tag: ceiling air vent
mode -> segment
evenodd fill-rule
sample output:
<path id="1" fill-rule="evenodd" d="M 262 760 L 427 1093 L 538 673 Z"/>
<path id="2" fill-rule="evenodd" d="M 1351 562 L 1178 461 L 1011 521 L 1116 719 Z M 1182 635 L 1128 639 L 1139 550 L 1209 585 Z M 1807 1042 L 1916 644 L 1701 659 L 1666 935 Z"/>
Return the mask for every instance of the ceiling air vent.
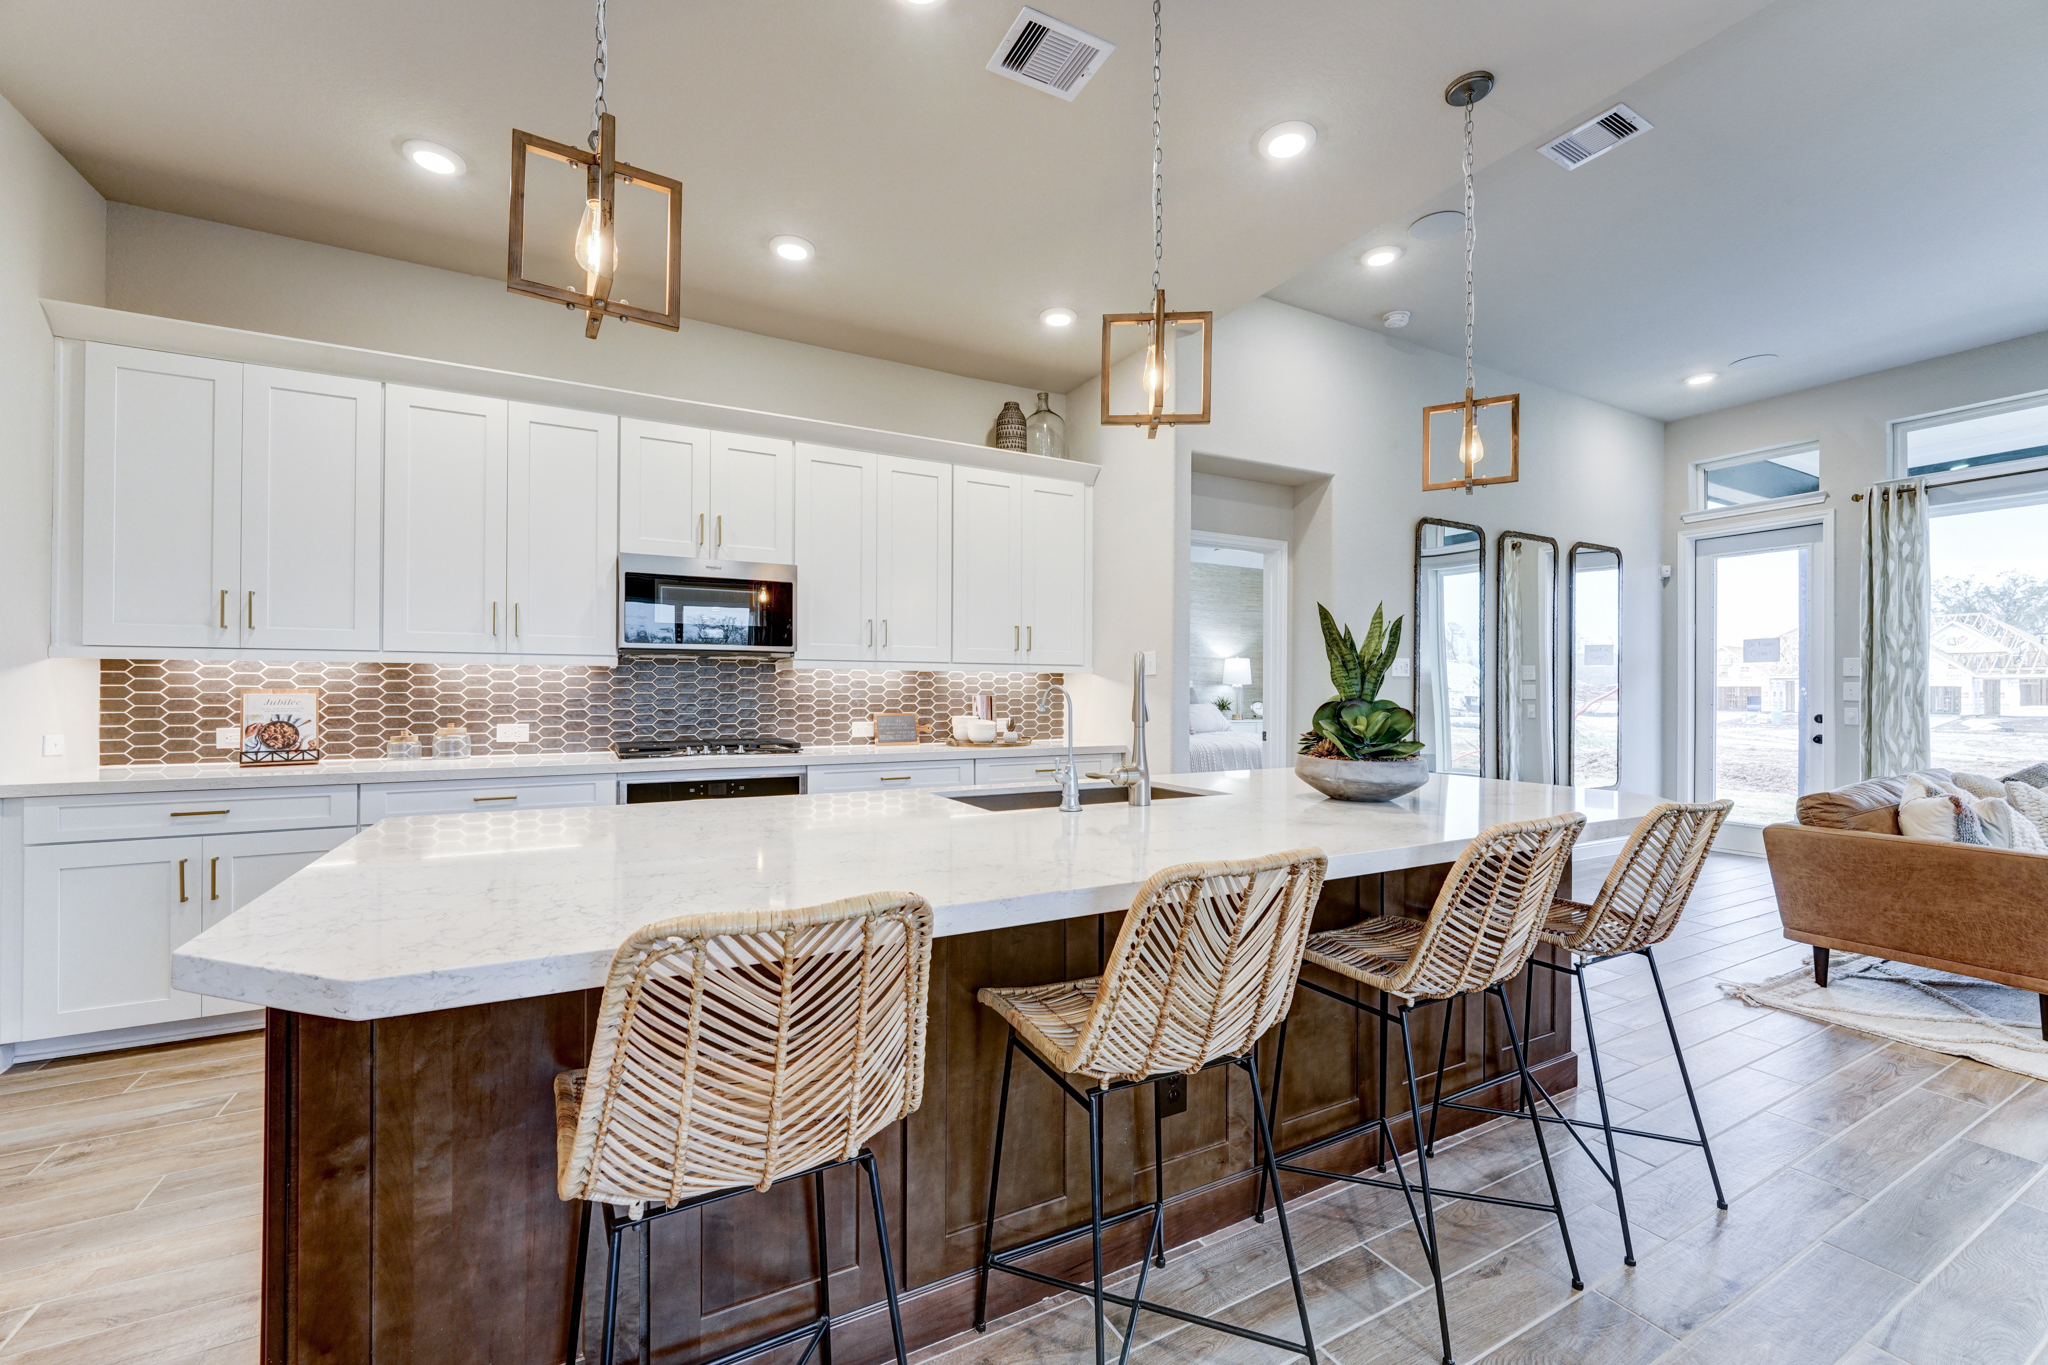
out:
<path id="1" fill-rule="evenodd" d="M 1032 8 L 1024 8 L 1013 23 L 985 69 L 1071 102 L 1116 46 Z"/>
<path id="2" fill-rule="evenodd" d="M 1652 125 L 1624 104 L 1618 104 L 1608 111 L 1539 149 L 1547 157 L 1567 169 L 1574 169 L 1605 153 L 1621 143 L 1651 129 Z"/>

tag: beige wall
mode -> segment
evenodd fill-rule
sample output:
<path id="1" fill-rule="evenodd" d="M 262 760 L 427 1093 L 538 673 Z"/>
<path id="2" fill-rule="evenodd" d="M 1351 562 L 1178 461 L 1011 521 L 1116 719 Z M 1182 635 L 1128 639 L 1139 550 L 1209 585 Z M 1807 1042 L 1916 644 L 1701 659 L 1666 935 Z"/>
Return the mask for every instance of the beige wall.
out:
<path id="1" fill-rule="evenodd" d="M 678 333 L 608 321 L 596 340 L 585 339 L 580 320 L 562 308 L 508 292 L 501 282 L 116 203 L 108 206 L 106 306 L 131 311 L 974 443 L 987 443 L 1002 402 L 1016 399 L 1028 414 L 1036 405 L 1026 390 L 686 320 Z"/>
<path id="2" fill-rule="evenodd" d="M 105 206 L 100 197 L 10 105 L 0 102 L 0 326 L 0 585 L 0 772 L 32 779 L 41 769 L 94 760 L 97 738 L 97 665 L 89 660 L 48 660 L 51 566 L 51 481 L 55 450 L 54 342 L 38 302 L 43 296 L 98 305 L 105 301 Z M 68 758 L 44 760 L 40 755 L 43 734 L 66 735 Z"/>
<path id="3" fill-rule="evenodd" d="M 2048 333 L 2041 333 L 1673 422 L 1666 427 L 1663 558 L 1676 565 L 1683 532 L 1741 530 L 1745 524 L 1771 519 L 1769 514 L 1687 526 L 1678 519 L 1688 504 L 1691 462 L 1806 440 L 1820 441 L 1820 485 L 1836 518 L 1833 581 L 1834 658 L 1828 663 L 1829 703 L 1838 715 L 1840 659 L 1858 654 L 1861 504 L 1849 501 L 1852 494 L 1888 477 L 1888 422 L 2048 388 Z M 1672 733 L 1667 736 L 1667 770 L 1678 772 L 1680 693 L 1688 678 L 1678 659 L 1683 604 L 1675 602 L 1665 624 L 1665 674 Z M 1830 724 L 1828 735 L 1830 786 L 1854 781 L 1857 775 L 1857 733 Z"/>

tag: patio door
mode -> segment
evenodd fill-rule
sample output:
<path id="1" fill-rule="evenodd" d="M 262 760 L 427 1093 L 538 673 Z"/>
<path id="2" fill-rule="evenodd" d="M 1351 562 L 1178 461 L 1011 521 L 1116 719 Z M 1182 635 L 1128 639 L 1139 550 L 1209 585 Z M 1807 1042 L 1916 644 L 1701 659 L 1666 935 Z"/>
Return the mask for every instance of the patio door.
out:
<path id="1" fill-rule="evenodd" d="M 1819 627 L 1824 619 L 1822 525 L 1815 523 L 1701 538 L 1694 542 L 1694 799 L 1731 799 L 1735 804 L 1719 842 L 1726 850 L 1762 854 L 1761 827 L 1794 819 L 1797 797 L 1825 786 L 1824 674 Z"/>

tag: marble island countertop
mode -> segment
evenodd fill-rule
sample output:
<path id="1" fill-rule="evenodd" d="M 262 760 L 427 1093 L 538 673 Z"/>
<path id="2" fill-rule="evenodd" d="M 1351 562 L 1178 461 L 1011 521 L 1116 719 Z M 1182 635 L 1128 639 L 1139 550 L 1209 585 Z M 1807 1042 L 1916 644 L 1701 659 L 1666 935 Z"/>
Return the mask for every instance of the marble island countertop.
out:
<path id="1" fill-rule="evenodd" d="M 104 766 L 50 762 L 47 767 L 19 766 L 0 774 L 0 799 L 107 793 L 482 779 L 755 768 L 789 769 L 824 765 L 998 758 L 1064 750 L 1064 741 L 1038 740 L 1027 746 L 956 746 L 940 743 L 884 747 L 867 744 L 807 746 L 795 754 L 729 755 L 684 755 L 645 759 L 622 759 L 613 751 L 543 754 L 485 754 L 462 760 L 437 759 L 401 760 L 371 759 L 331 760 L 301 767 L 244 768 L 234 761 Z M 1123 750 L 1123 744 L 1077 744 L 1077 752 L 1096 754 Z"/>
<path id="2" fill-rule="evenodd" d="M 1588 817 L 1583 840 L 1625 835 L 1658 798 L 1614 792 L 1442 775 L 1394 803 L 1329 802 L 1284 769 L 1162 777 L 1156 785 L 1203 794 L 1159 799 L 1148 808 L 1102 803 L 1070 816 L 1053 809 L 988 812 L 925 789 L 385 819 L 176 951 L 173 980 L 183 990 L 340 1019 L 366 1020 L 601 986 L 614 949 L 633 928 L 669 917 L 808 905 L 876 890 L 915 892 L 933 903 L 941 936 L 1123 910 L 1147 875 L 1179 862 L 1247 857 L 1311 844 L 1328 852 L 1332 878 L 1447 863 L 1483 827 L 1577 809 Z"/>

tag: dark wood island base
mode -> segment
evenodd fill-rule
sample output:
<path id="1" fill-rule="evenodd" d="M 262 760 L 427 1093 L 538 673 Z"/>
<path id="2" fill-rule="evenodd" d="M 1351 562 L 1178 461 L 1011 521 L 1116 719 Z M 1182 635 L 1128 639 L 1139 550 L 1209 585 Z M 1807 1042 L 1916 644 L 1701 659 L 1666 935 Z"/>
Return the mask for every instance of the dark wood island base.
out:
<path id="1" fill-rule="evenodd" d="M 262 1345 L 266 1365 L 559 1365 L 576 1241 L 576 1208 L 557 1199 L 552 1077 L 587 1063 L 598 992 L 591 990 L 356 1023 L 272 1009 L 267 1033 Z M 881 1164 L 911 1349 L 969 1330 L 1005 1027 L 974 999 L 981 985 L 1074 979 L 1098 971 L 1117 918 L 1090 917 L 937 939 L 934 950 L 924 1107 L 872 1143 Z M 656 1361 L 692 1365 L 816 1313 L 810 1182 L 800 1181 L 674 1216 L 653 1226 L 650 1334 Z M 1251 1216 L 1255 1187 L 1248 1086 L 1234 1067 L 1191 1078 L 1186 1112 L 1165 1120 L 1168 1246 L 1188 1242 Z M 1051 1085 L 1025 1067 L 1013 1089 L 997 1237 L 1004 1246 L 1088 1222 L 1087 1124 Z M 1294 1003 L 1279 1144 L 1288 1148 L 1369 1117 L 1378 1085 L 1369 1017 L 1302 991 Z M 839 1169 L 827 1178 L 833 1306 L 865 1304 L 834 1332 L 837 1365 L 883 1361 L 891 1352 L 872 1225 L 855 1172 Z M 1321 930 L 1381 912 L 1423 915 L 1448 869 L 1440 867 L 1328 882 L 1314 925 Z M 1119 1210 L 1149 1197 L 1152 1163 L 1149 1087 L 1109 1101 L 1107 1206 Z M 1451 1005 L 1446 1090 L 1514 1072 L 1500 1019 L 1472 996 Z M 1553 1092 L 1576 1084 L 1568 976 L 1538 971 L 1529 1049 L 1530 1067 Z M 630 1242 L 622 1279 L 620 1361 L 638 1361 L 641 1255 Z M 1014 1276 L 992 1278 L 992 1320 L 1051 1292 Z M 1040 1255 L 1046 1272 L 1080 1278 L 1089 1251 L 1086 1237 Z M 1136 1264 L 1146 1224 L 1138 1219 L 1108 1238 L 1110 1264 Z M 1434 1007 L 1418 1015 L 1417 1064 L 1434 1057 L 1446 1012 Z M 1333 1169 L 1361 1169 L 1373 1159 L 1368 1140 L 1317 1155 Z M 1388 1103 L 1407 1112 L 1395 1045 Z M 1484 1115 L 1445 1110 L 1445 1133 L 1483 1121 Z M 1506 1081 L 1474 1102 L 1513 1104 Z M 584 1349 L 597 1359 L 594 1294 Z M 593 1273 L 602 1284 L 602 1239 L 593 1239 Z M 1262 1075 L 1270 1075 L 1272 1041 L 1262 1044 Z"/>

